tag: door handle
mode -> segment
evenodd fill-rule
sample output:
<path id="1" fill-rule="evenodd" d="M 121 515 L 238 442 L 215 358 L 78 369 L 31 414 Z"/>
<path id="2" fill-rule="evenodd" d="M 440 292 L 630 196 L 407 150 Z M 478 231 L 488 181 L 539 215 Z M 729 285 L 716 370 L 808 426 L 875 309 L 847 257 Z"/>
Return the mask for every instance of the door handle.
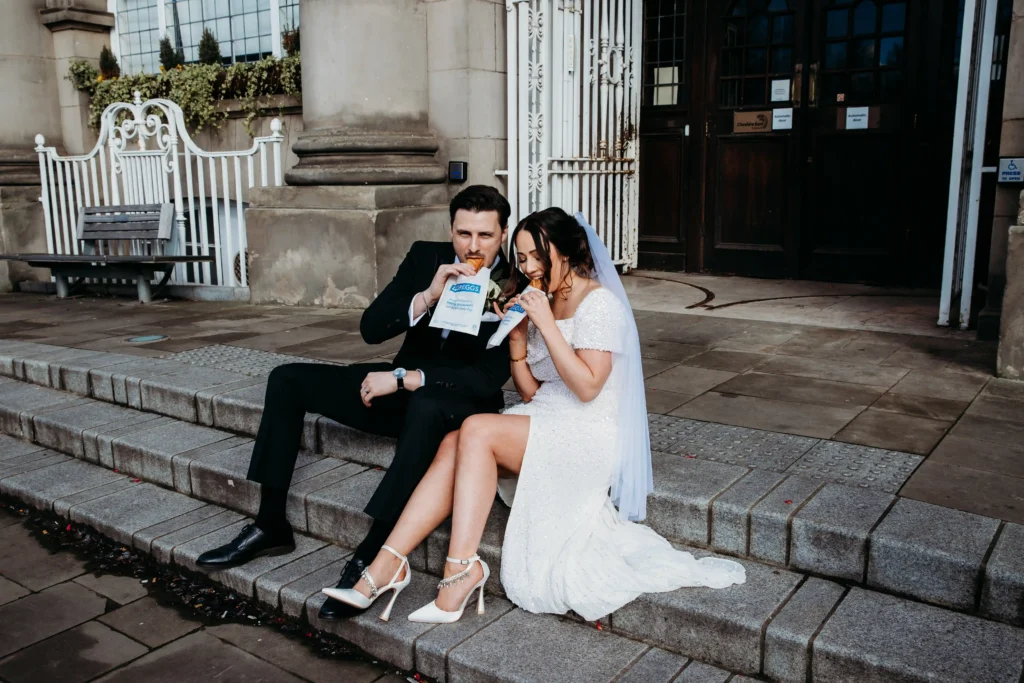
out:
<path id="1" fill-rule="evenodd" d="M 811 107 L 818 107 L 818 87 L 819 65 L 817 61 L 810 65 L 809 103 Z"/>
<path id="2" fill-rule="evenodd" d="M 791 98 L 794 108 L 799 108 L 802 103 L 802 96 L 803 66 L 802 62 L 795 65 L 794 76 L 791 87 Z"/>

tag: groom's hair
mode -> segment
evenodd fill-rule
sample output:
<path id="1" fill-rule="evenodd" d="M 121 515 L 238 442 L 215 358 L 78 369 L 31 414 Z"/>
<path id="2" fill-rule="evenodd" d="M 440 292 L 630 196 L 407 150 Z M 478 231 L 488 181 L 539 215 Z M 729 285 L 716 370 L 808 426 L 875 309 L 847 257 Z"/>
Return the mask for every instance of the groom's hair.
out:
<path id="1" fill-rule="evenodd" d="M 472 185 L 459 192 L 450 202 L 450 217 L 453 225 L 457 211 L 461 209 L 476 213 L 490 211 L 498 212 L 499 224 L 503 230 L 507 228 L 511 210 L 509 202 L 497 189 L 486 185 Z"/>

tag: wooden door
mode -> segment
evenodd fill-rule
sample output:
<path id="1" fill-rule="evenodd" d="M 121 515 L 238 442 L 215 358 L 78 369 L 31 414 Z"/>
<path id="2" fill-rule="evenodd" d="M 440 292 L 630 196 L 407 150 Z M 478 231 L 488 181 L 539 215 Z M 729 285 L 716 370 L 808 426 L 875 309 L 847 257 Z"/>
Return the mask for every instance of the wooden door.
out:
<path id="1" fill-rule="evenodd" d="M 701 92 L 704 72 L 703 47 L 704 0 L 644 0 L 643 84 L 640 125 L 639 267 L 682 271 L 701 269 L 700 244 L 702 232 L 700 222 L 703 113 Z"/>
<path id="2" fill-rule="evenodd" d="M 705 99 L 708 104 L 705 132 L 707 146 L 705 267 L 712 271 L 766 277 L 798 277 L 800 208 L 804 168 L 801 135 L 804 125 L 802 65 L 806 43 L 807 7 L 805 0 L 733 0 L 708 3 L 708 78 Z M 785 121 L 774 121 L 773 110 L 790 111 Z"/>
<path id="3" fill-rule="evenodd" d="M 821 0 L 811 24 L 807 109 L 807 201 L 800 276 L 813 279 L 891 283 L 906 281 L 913 270 L 907 266 L 915 220 L 913 206 L 925 198 L 917 196 L 923 185 L 915 179 L 928 173 L 929 159 L 918 154 L 917 102 L 921 71 L 923 0 Z M 932 189 L 941 195 L 946 189 L 941 181 Z"/>

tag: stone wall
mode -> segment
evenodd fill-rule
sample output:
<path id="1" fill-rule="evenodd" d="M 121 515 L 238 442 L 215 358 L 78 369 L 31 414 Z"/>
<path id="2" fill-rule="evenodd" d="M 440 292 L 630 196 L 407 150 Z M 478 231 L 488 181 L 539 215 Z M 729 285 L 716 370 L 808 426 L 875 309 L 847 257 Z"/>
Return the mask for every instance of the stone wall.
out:
<path id="1" fill-rule="evenodd" d="M 1009 379 L 1024 380 L 1024 191 L 1018 197 L 1019 212 L 1014 225 L 1006 231 L 1006 248 L 1005 271 L 1008 275 L 1002 301 L 1002 311 L 997 364 L 997 375 Z"/>

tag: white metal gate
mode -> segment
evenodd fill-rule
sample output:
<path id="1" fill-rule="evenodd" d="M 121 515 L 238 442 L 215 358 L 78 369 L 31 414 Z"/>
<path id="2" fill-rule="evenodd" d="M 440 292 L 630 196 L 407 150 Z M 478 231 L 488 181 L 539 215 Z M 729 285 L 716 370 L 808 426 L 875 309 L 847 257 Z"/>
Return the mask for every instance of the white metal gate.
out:
<path id="1" fill-rule="evenodd" d="M 168 254 L 214 255 L 215 264 L 178 265 L 170 282 L 174 284 L 248 287 L 243 188 L 283 185 L 281 146 L 283 139 L 281 120 L 272 119 L 270 136 L 256 137 L 248 150 L 213 152 L 200 149 L 188 134 L 180 106 L 166 99 L 141 100 L 138 90 L 133 103 L 113 103 L 103 112 L 98 140 L 93 149 L 85 155 L 63 156 L 53 147 L 47 147 L 43 135 L 36 136 L 47 244 L 51 254 L 79 254 L 80 246 L 75 236 L 79 212 L 84 207 L 160 203 L 174 203 L 175 226 Z M 122 244 L 127 254 L 139 254 L 147 246 L 134 242 Z"/>
<path id="2" fill-rule="evenodd" d="M 571 212 L 582 210 L 608 247 L 613 259 L 627 268 L 636 267 L 638 187 L 637 167 L 642 19 L 642 0 L 506 0 L 508 79 L 508 192 L 515 222 L 533 211 L 554 205 Z"/>

